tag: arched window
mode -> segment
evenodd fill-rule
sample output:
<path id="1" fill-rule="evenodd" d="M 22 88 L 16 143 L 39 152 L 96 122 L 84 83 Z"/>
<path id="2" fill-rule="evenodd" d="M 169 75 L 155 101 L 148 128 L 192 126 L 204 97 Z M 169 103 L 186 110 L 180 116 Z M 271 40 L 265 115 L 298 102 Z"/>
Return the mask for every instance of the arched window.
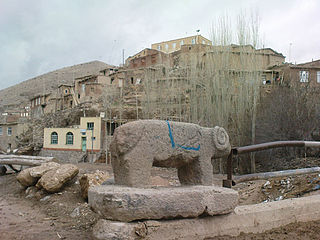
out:
<path id="1" fill-rule="evenodd" d="M 66 144 L 69 145 L 73 145 L 73 133 L 72 132 L 68 132 L 66 135 Z"/>
<path id="2" fill-rule="evenodd" d="M 58 134 L 56 132 L 52 132 L 51 135 L 51 144 L 58 144 Z"/>

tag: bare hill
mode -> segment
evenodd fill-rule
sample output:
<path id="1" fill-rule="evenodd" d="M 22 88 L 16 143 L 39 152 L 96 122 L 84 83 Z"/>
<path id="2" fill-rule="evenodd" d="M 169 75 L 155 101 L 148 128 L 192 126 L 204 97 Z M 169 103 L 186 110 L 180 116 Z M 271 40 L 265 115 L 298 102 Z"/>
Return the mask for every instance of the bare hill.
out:
<path id="1" fill-rule="evenodd" d="M 30 98 L 39 94 L 49 93 L 56 89 L 59 85 L 64 84 L 73 84 L 74 78 L 80 77 L 88 75 L 95 74 L 99 73 L 99 71 L 111 66 L 101 61 L 93 61 L 91 62 L 85 63 L 63 68 L 38 76 L 2 90 L 0 90 L 0 109 L 12 108 L 19 105 L 24 102 L 28 102 Z"/>

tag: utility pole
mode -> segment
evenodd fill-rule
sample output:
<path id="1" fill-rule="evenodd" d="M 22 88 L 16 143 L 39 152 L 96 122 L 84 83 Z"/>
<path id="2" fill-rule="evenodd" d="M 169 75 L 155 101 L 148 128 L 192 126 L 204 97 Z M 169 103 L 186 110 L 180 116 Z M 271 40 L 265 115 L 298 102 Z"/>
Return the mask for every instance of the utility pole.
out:
<path id="1" fill-rule="evenodd" d="M 125 49 L 123 49 L 122 52 L 122 63 L 124 67 L 124 55 Z"/>
<path id="2" fill-rule="evenodd" d="M 93 148 L 94 134 L 94 127 L 92 127 L 92 133 L 91 138 L 92 146 L 91 157 L 91 161 L 93 164 Z"/>

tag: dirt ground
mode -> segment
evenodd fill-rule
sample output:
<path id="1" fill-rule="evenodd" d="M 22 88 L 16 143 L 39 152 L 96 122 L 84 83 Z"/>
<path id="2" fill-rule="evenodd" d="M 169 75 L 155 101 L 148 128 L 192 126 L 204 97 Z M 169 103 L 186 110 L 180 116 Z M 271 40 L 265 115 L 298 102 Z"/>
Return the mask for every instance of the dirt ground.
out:
<path id="1" fill-rule="evenodd" d="M 0 177 L 0 240 L 15 239 L 32 239 L 36 240 L 67 239 L 75 240 L 86 239 L 92 239 L 91 235 L 92 227 L 99 218 L 99 216 L 91 210 L 86 201 L 82 199 L 80 192 L 80 188 L 78 179 L 85 173 L 90 173 L 98 170 L 107 171 L 112 175 L 111 167 L 104 164 L 96 164 L 82 163 L 78 165 L 80 172 L 75 182 L 66 186 L 61 193 L 49 194 L 43 191 L 37 191 L 33 188 L 23 189 L 16 179 L 16 174 L 10 173 Z M 305 196 L 319 193 L 320 175 L 318 174 L 294 176 L 264 180 L 251 181 L 237 184 L 234 189 L 238 191 L 240 196 L 240 204 L 251 204 L 269 201 L 277 201 L 288 198 Z M 304 223 L 295 223 L 260 234 L 242 234 L 235 238 L 224 236 L 212 239 L 320 239 L 320 221 Z M 154 176 L 152 180 L 154 185 L 165 185 L 178 186 L 179 183 L 175 169 L 168 169 L 154 168 L 152 174 Z M 220 175 L 216 175 L 216 183 L 219 184 L 224 176 Z"/>

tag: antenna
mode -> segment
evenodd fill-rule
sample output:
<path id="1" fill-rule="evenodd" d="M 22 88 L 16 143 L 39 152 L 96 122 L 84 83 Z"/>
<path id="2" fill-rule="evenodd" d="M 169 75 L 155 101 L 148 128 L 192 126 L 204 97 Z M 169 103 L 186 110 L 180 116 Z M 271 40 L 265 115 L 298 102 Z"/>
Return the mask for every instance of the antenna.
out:
<path id="1" fill-rule="evenodd" d="M 124 55 L 125 49 L 123 49 L 122 54 L 122 63 L 124 67 Z"/>

